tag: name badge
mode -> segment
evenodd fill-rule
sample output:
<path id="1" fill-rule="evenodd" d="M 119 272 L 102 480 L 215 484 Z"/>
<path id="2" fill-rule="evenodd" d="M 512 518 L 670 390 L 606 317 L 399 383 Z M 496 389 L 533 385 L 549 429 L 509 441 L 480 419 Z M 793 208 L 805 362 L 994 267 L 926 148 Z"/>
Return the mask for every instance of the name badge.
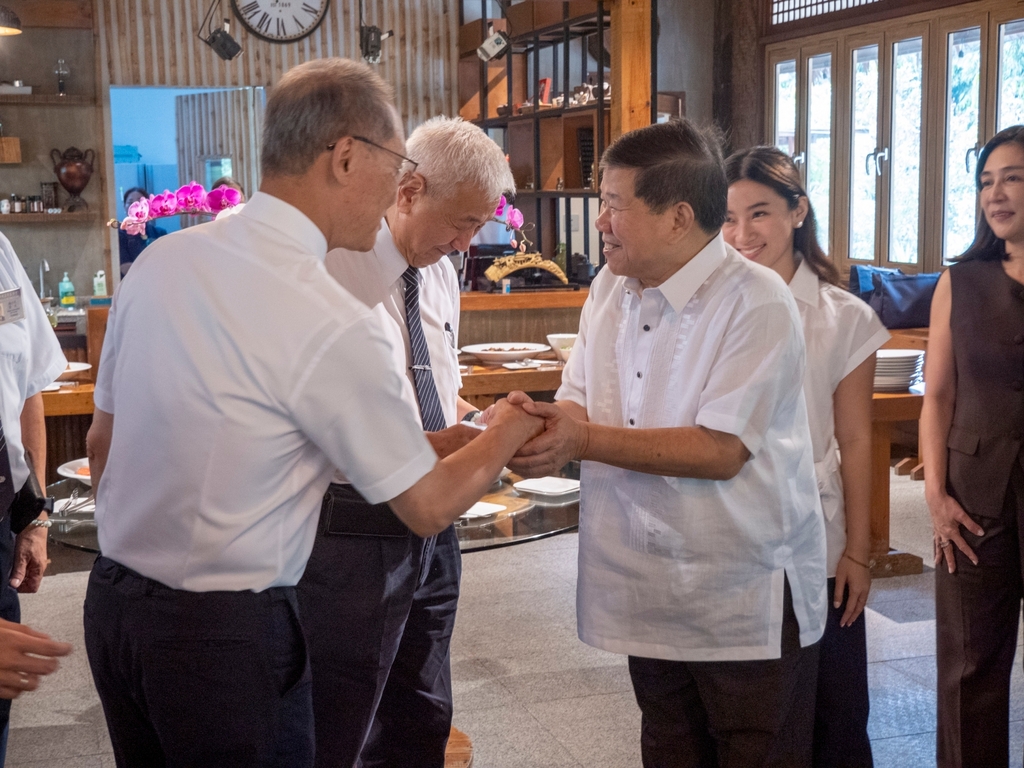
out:
<path id="1" fill-rule="evenodd" d="M 22 299 L 22 289 L 20 287 L 0 292 L 0 325 L 19 321 L 25 318 L 25 314 Z"/>

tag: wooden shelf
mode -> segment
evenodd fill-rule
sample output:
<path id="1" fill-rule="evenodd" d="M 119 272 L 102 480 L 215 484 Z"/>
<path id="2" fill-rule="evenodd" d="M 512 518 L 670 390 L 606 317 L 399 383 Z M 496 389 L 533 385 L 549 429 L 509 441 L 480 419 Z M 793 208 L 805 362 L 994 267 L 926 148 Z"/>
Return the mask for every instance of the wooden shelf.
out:
<path id="1" fill-rule="evenodd" d="M 72 95 L 62 96 L 54 94 L 0 94 L 0 105 L 52 106 L 95 106 L 95 100 L 89 97 Z"/>
<path id="2" fill-rule="evenodd" d="M 576 115 L 596 113 L 599 105 L 595 102 L 587 105 L 565 108 L 551 108 L 540 110 L 531 110 L 520 115 L 492 117 L 485 120 L 474 120 L 473 122 L 483 128 L 492 127 L 502 127 L 510 123 L 514 123 L 553 118 L 570 117 Z M 610 111 L 611 105 L 610 99 L 604 102 L 604 112 Z"/>
<path id="3" fill-rule="evenodd" d="M 0 215 L 0 227 L 10 224 L 79 223 L 89 222 L 98 218 L 98 214 L 91 211 L 54 214 L 42 213 L 23 213 Z"/>
<path id="4" fill-rule="evenodd" d="M 562 290 L 527 292 L 505 294 L 497 293 L 475 292 L 461 293 L 460 298 L 460 312 L 479 311 L 569 308 L 581 308 L 589 295 L 589 290 L 585 288 L 577 290 Z"/>

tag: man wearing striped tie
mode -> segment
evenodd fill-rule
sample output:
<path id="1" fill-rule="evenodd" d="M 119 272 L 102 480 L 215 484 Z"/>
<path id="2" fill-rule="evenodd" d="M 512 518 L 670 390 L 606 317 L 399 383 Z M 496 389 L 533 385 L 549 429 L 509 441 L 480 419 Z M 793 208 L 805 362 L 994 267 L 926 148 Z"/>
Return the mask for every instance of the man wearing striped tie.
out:
<path id="1" fill-rule="evenodd" d="M 449 645 L 454 623 L 462 567 L 454 526 L 429 539 L 413 535 L 385 505 L 370 505 L 339 475 L 325 497 L 318 537 L 298 591 L 302 619 L 310 643 L 318 766 L 441 768 L 452 717 Z M 459 315 L 459 285 L 447 253 L 468 250 L 471 238 L 491 219 L 502 195 L 514 191 L 514 179 L 501 149 L 477 127 L 458 119 L 434 118 L 418 128 L 407 140 L 408 158 L 395 203 L 387 212 L 372 252 L 334 250 L 327 254 L 326 267 L 342 286 L 374 310 L 392 337 L 397 366 L 408 371 L 405 398 L 417 407 L 428 438 L 442 458 L 470 440 L 480 431 L 459 422 L 476 417 L 475 408 L 457 395 L 461 385 L 456 351 Z"/>

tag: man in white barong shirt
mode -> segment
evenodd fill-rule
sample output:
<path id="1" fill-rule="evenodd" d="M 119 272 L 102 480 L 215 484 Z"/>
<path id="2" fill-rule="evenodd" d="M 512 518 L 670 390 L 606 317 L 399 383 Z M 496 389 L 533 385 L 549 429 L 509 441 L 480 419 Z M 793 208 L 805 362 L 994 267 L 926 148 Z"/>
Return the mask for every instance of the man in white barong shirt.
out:
<path id="1" fill-rule="evenodd" d="M 727 187 L 718 139 L 682 121 L 652 126 L 622 136 L 603 157 L 601 230 L 607 264 L 592 286 L 555 404 L 526 404 L 527 410 L 547 418 L 547 432 L 527 445 L 509 467 L 525 475 L 547 474 L 571 458 L 583 459 L 577 607 L 579 637 L 590 645 L 627 656 L 641 716 L 644 766 L 810 766 L 818 642 L 823 632 L 826 608 L 825 539 L 802 387 L 805 353 L 798 312 L 787 286 L 776 274 L 744 259 L 723 241 L 719 231 L 726 214 Z"/>

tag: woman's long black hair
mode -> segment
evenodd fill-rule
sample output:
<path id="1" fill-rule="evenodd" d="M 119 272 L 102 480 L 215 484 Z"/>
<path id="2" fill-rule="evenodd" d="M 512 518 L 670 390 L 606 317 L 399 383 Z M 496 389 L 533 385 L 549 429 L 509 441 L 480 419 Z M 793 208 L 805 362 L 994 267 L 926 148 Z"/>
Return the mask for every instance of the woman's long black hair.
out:
<path id="1" fill-rule="evenodd" d="M 734 153 L 726 161 L 726 174 L 729 185 L 742 180 L 749 180 L 768 187 L 785 200 L 790 210 L 795 210 L 801 197 L 807 198 L 807 194 L 801 183 L 799 173 L 791 158 L 775 147 L 758 146 Z M 811 269 L 821 280 L 837 285 L 841 284 L 838 270 L 818 242 L 815 212 L 808 199 L 808 213 L 801 228 L 794 230 L 794 249 L 801 252 Z"/>
<path id="2" fill-rule="evenodd" d="M 1000 261 L 1006 259 L 1005 241 L 996 236 L 984 215 L 979 220 L 974 240 L 969 248 L 962 254 L 954 259 L 955 262 L 976 261 Z M 1015 125 L 1001 131 L 990 139 L 979 154 L 975 173 L 976 187 L 980 194 L 981 188 L 981 177 L 991 153 L 999 146 L 1012 142 L 1024 149 L 1024 125 Z"/>

